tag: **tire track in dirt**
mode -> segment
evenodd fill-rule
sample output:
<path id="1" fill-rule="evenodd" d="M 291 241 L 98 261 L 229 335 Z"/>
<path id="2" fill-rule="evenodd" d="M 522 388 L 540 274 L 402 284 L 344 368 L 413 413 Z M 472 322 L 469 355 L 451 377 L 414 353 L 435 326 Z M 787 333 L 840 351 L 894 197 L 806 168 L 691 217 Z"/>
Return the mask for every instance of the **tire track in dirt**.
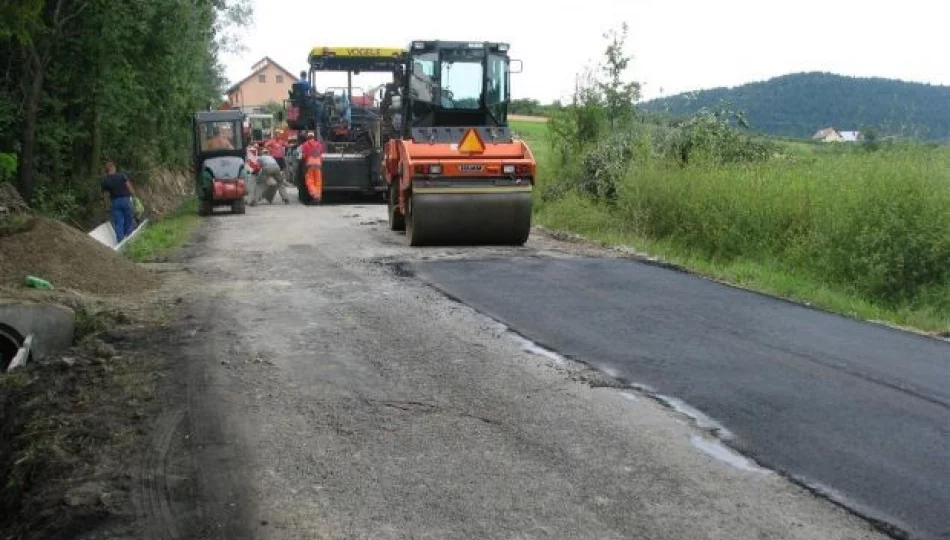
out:
<path id="1" fill-rule="evenodd" d="M 178 520 L 172 510 L 172 502 L 170 494 L 168 457 L 173 439 L 183 422 L 186 413 L 182 407 L 163 413 L 156 422 L 153 437 L 140 472 L 139 497 L 145 517 L 147 538 L 154 540 L 177 540 L 181 538 L 177 524 Z"/>

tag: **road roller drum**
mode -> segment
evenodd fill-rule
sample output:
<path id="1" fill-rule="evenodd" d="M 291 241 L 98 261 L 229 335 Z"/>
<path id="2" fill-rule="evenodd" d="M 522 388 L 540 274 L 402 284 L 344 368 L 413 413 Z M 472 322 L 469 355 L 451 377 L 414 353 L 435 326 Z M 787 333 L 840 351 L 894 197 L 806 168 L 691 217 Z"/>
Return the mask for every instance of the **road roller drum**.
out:
<path id="1" fill-rule="evenodd" d="M 504 190 L 469 192 L 449 189 L 433 192 L 413 192 L 410 198 L 406 224 L 406 233 L 411 246 L 436 245 L 473 245 L 478 244 L 523 245 L 527 240 L 530 232 L 532 204 L 532 195 L 529 187 L 518 190 Z"/>

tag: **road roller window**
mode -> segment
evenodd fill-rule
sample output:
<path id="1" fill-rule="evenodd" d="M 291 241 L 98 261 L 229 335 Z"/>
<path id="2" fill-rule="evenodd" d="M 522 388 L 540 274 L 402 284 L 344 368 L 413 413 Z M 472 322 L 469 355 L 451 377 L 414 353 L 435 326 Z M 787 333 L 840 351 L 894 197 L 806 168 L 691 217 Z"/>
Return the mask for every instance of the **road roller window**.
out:
<path id="1" fill-rule="evenodd" d="M 202 146 L 205 151 L 225 149 L 229 150 L 238 147 L 240 143 L 239 138 L 240 136 L 239 123 L 230 121 L 199 123 L 200 136 L 203 142 Z"/>
<path id="2" fill-rule="evenodd" d="M 413 58 L 413 64 L 410 81 L 410 89 L 413 98 L 421 101 L 434 102 L 436 90 L 435 75 L 435 71 L 438 60 L 438 53 L 430 53 L 417 56 Z"/>
<path id="3" fill-rule="evenodd" d="M 483 64 L 477 59 L 461 61 L 442 61 L 441 66 L 441 106 L 448 109 L 465 109 L 476 110 L 480 108 L 483 77 Z"/>
<path id="4" fill-rule="evenodd" d="M 508 101 L 508 83 L 507 79 L 508 71 L 508 61 L 507 57 L 495 54 L 489 56 L 488 90 L 487 101 L 488 105 L 494 105 L 506 102 Z"/>

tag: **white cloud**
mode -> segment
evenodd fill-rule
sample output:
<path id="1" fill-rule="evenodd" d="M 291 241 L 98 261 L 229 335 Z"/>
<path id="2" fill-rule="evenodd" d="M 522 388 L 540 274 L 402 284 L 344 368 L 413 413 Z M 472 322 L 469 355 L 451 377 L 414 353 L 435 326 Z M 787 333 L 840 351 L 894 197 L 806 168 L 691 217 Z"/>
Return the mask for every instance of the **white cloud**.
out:
<path id="1" fill-rule="evenodd" d="M 630 26 L 628 52 L 634 55 L 630 76 L 644 83 L 644 97 L 705 88 L 736 85 L 796 71 L 826 71 L 859 76 L 878 76 L 950 85 L 950 64 L 945 57 L 950 47 L 950 35 L 944 28 L 950 15 L 950 7 L 936 0 L 905 0 L 899 3 L 850 0 L 799 0 L 779 3 L 767 0 L 600 0 L 540 2 L 484 0 L 402 4 L 372 0 L 348 3 L 331 3 L 302 0 L 257 0 L 254 22 L 244 36 L 248 51 L 239 58 L 224 57 L 228 77 L 235 82 L 248 74 L 251 65 L 266 54 L 295 73 L 306 68 L 306 55 L 313 46 L 406 46 L 412 39 L 493 40 L 511 42 L 511 55 L 523 61 L 523 71 L 512 78 L 513 97 L 532 97 L 545 101 L 567 96 L 573 87 L 575 74 L 588 62 L 600 58 L 605 44 L 601 34 L 625 20 Z"/>

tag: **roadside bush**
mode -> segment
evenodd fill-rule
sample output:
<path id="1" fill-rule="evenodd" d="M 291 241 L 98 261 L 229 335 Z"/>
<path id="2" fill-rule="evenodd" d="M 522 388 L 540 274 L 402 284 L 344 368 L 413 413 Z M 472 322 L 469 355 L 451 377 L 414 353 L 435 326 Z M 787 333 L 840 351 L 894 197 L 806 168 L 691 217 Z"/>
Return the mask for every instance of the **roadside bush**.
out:
<path id="1" fill-rule="evenodd" d="M 603 202 L 612 203 L 616 202 L 620 183 L 628 171 L 634 159 L 638 154 L 642 155 L 643 148 L 638 146 L 641 140 L 635 131 L 621 131 L 607 136 L 586 152 L 581 160 L 577 185 L 581 193 Z"/>
<path id="2" fill-rule="evenodd" d="M 15 154 L 6 153 L 0 152 L 0 183 L 11 181 L 15 175 L 17 167 L 17 158 Z"/>
<path id="3" fill-rule="evenodd" d="M 713 111 L 704 109 L 696 114 L 676 124 L 656 139 L 658 153 L 682 165 L 698 161 L 717 163 L 738 163 L 763 161 L 770 157 L 774 149 L 772 145 L 754 139 L 740 132 L 732 125 L 732 121 L 743 127 L 747 126 L 741 115 L 724 109 Z"/>
<path id="4" fill-rule="evenodd" d="M 62 220 L 66 220 L 79 213 L 80 207 L 76 194 L 69 190 L 63 190 L 50 187 L 46 183 L 38 185 L 34 193 L 34 200 L 33 207 L 40 213 L 53 219 Z"/>

